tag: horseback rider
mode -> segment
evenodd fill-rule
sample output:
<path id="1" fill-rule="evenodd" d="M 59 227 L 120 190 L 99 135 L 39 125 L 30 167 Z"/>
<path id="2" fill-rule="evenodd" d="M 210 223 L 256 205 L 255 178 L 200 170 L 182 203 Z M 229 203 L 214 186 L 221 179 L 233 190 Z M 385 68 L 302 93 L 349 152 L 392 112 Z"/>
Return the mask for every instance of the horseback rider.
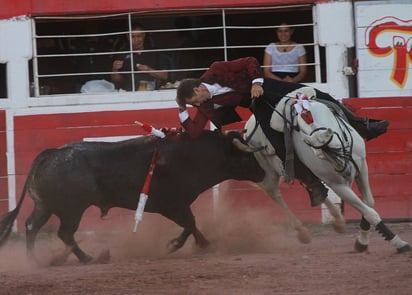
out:
<path id="1" fill-rule="evenodd" d="M 235 110 L 237 106 L 251 109 L 261 126 L 264 133 L 275 149 L 278 156 L 285 164 L 286 156 L 284 134 L 271 128 L 270 121 L 274 107 L 287 94 L 306 85 L 264 78 L 259 62 L 253 57 L 247 57 L 225 62 L 221 61 L 212 63 L 209 69 L 198 79 L 183 79 L 177 89 L 176 101 L 179 107 L 179 116 L 181 124 L 191 137 L 198 137 L 209 120 L 219 129 L 224 125 L 242 120 Z M 350 123 L 364 139 L 370 140 L 386 132 L 389 122 L 385 120 L 376 120 L 358 117 L 343 105 L 328 94 L 315 89 L 317 98 L 328 101 L 338 106 L 346 116 Z M 312 207 L 321 204 L 327 196 L 327 189 L 322 183 L 296 156 L 294 163 L 295 178 L 302 182 L 309 194 Z M 195 116 L 191 118 L 186 108 L 186 103 L 197 108 Z"/>

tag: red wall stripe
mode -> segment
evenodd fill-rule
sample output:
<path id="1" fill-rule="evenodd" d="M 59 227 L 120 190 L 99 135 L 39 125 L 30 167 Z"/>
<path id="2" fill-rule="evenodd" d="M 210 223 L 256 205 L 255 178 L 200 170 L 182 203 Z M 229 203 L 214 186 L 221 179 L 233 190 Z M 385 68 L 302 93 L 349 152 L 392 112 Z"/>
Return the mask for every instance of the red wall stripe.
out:
<path id="1" fill-rule="evenodd" d="M 56 114 L 17 116 L 14 121 L 16 128 L 15 136 L 17 199 L 32 161 L 37 154 L 44 149 L 59 146 L 71 141 L 78 141 L 86 137 L 121 136 L 146 133 L 132 123 L 136 120 L 144 121 L 157 127 L 175 127 L 179 126 L 175 107 L 170 109 L 102 112 L 94 112 L 70 114 Z M 412 218 L 412 197 L 410 185 L 412 181 L 412 154 L 410 141 L 411 129 L 408 107 L 399 108 L 395 112 L 396 100 L 384 98 L 392 103 L 380 102 L 379 111 L 391 117 L 393 121 L 388 133 L 377 139 L 367 142 L 368 160 L 371 187 L 376 199 L 376 207 L 383 218 Z M 283 213 L 273 201 L 252 185 L 248 183 L 228 181 L 229 194 L 225 198 L 232 202 L 234 206 L 259 206 L 273 210 L 273 214 L 281 217 Z M 292 185 L 282 183 L 281 190 L 287 203 L 299 218 L 307 221 L 320 222 L 321 216 L 319 207 L 315 208 L 310 207 L 307 193 L 297 181 Z M 367 116 L 374 117 L 376 109 L 367 106 L 355 110 Z M 32 207 L 32 202 L 26 202 L 19 220 L 24 221 Z M 347 206 L 345 210 L 347 219 L 358 219 L 360 214 Z M 245 121 L 230 125 L 225 129 L 242 129 Z M 251 114 L 248 109 L 239 108 L 242 118 L 247 119 Z M 401 99 L 399 104 L 409 104 L 405 100 Z M 371 101 L 362 99 L 366 106 Z M 87 220 L 99 220 L 92 217 L 88 216 Z M 211 196 L 210 189 L 205 195 Z M 407 125 L 401 121 L 406 119 Z M 391 126 L 400 126 L 396 128 Z"/>
<path id="2" fill-rule="evenodd" d="M 198 9 L 216 7 L 230 7 L 253 6 L 266 6 L 283 5 L 308 3 L 325 2 L 325 0 L 314 1 L 308 0 L 239 0 L 235 1 L 231 0 L 210 0 L 206 2 L 199 0 L 142 0 L 138 1 L 128 0 L 91 0 L 87 1 L 75 0 L 70 1 L 62 0 L 22 0 L 16 1 L 0 0 L 0 18 L 8 18 L 21 15 L 54 15 L 77 14 L 104 13 L 120 12 L 167 9 L 196 8 Z"/>

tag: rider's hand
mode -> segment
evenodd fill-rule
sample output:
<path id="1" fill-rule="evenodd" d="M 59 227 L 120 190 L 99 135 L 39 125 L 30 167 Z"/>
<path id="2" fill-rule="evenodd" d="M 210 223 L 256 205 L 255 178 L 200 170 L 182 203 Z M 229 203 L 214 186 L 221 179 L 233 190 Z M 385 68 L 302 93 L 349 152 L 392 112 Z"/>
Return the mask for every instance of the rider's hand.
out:
<path id="1" fill-rule="evenodd" d="M 261 83 L 254 83 L 252 86 L 251 91 L 251 95 L 252 99 L 258 98 L 259 97 L 263 95 L 264 91 Z"/>

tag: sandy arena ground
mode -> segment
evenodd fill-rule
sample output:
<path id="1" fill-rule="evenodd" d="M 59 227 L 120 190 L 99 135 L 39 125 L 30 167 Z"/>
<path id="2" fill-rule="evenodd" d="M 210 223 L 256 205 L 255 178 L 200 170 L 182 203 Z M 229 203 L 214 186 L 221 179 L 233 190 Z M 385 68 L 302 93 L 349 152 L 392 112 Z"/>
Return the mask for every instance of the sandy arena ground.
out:
<path id="1" fill-rule="evenodd" d="M 212 243 L 210 250 L 201 252 L 195 248 L 191 236 L 183 248 L 172 254 L 166 254 L 166 244 L 180 233 L 181 228 L 157 214 L 146 214 L 136 233 L 132 233 L 133 220 L 126 222 L 126 226 L 111 226 L 110 219 L 102 221 L 105 225 L 103 230 L 77 233 L 76 239 L 81 241 L 80 245 L 87 253 L 96 257 L 105 249 L 110 249 L 111 259 L 109 263 L 93 263 L 83 266 L 72 254 L 62 266 L 46 266 L 52 257 L 62 252 L 63 245 L 54 232 L 41 234 L 36 245 L 36 254 L 43 266 L 34 266 L 26 258 L 24 237 L 14 237 L 0 251 L 0 294 L 38 295 L 55 294 L 203 294 L 297 294 L 335 295 L 344 294 L 407 295 L 412 294 L 412 253 L 397 254 L 395 249 L 376 232 L 372 230 L 369 253 L 356 253 L 352 251 L 358 225 L 348 224 L 345 234 L 336 234 L 330 226 L 308 225 L 313 237 L 311 244 L 300 244 L 293 230 L 285 223 L 276 222 L 267 213 L 255 210 L 246 211 L 230 210 L 214 217 L 200 217 L 196 213 L 199 228 Z M 390 228 L 406 241 L 412 242 L 412 223 L 388 224 Z"/>

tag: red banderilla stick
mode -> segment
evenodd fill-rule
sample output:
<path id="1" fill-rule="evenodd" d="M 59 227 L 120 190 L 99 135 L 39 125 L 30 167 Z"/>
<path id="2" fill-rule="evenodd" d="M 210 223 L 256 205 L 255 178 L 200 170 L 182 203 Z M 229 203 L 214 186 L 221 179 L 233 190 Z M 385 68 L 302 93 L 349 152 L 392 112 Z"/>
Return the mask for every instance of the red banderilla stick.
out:
<path id="1" fill-rule="evenodd" d="M 149 168 L 149 170 L 145 180 L 144 185 L 140 194 L 139 203 L 138 201 L 138 206 L 135 213 L 135 225 L 133 231 L 134 232 L 138 231 L 137 230 L 138 225 L 141 221 L 143 217 L 143 214 L 147 199 L 148 199 L 148 194 L 150 187 L 151 182 L 153 173 L 155 167 L 155 163 L 157 158 L 157 150 L 155 150 L 153 154 Z"/>
<path id="2" fill-rule="evenodd" d="M 163 138 L 165 137 L 165 135 L 162 131 L 157 129 L 150 125 L 146 123 L 138 122 L 140 121 L 135 121 L 135 124 L 139 125 L 141 127 L 146 131 L 158 137 Z"/>

